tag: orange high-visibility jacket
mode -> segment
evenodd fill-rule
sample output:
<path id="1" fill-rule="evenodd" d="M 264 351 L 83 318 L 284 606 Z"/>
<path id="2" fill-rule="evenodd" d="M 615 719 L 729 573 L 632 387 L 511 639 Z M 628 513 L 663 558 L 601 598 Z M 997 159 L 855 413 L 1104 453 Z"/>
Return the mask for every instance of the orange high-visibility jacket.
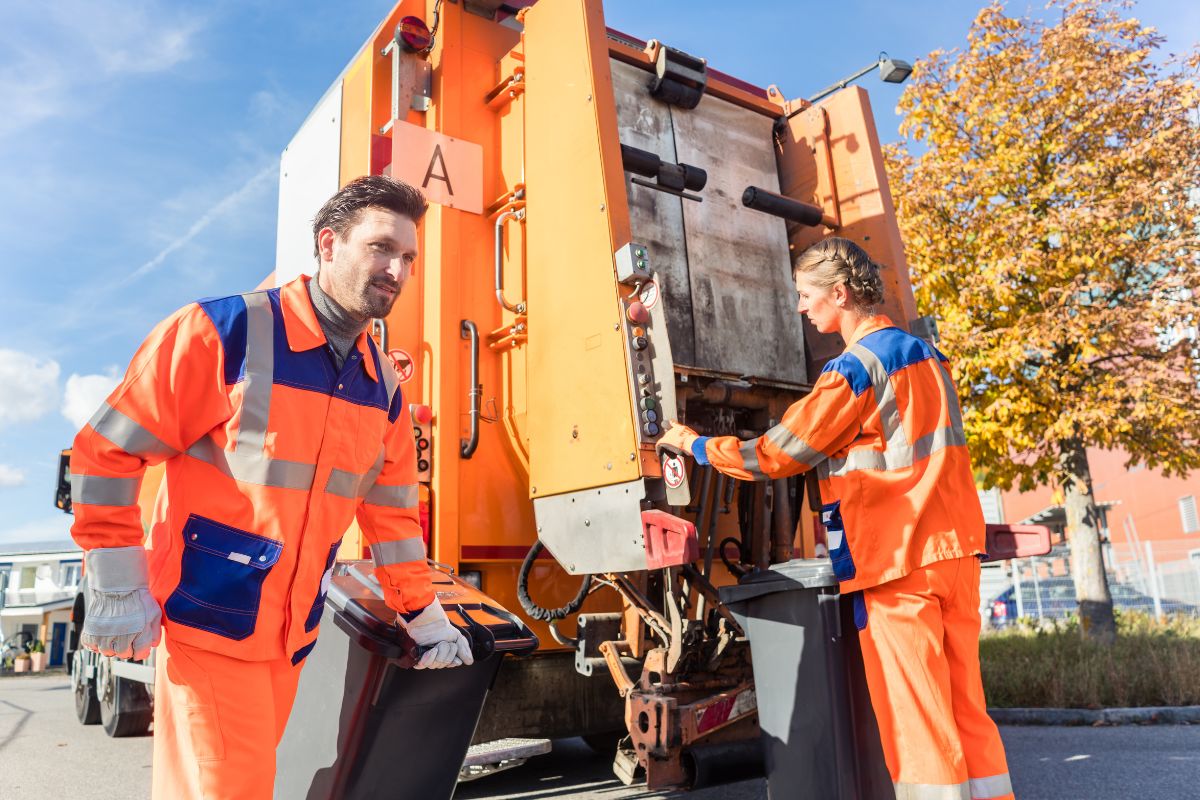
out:
<path id="1" fill-rule="evenodd" d="M 735 437 L 700 437 L 691 448 L 698 461 L 743 480 L 768 480 L 817 469 L 832 565 L 845 593 L 901 578 L 917 568 L 942 560 L 984 553 L 984 522 L 966 447 L 960 408 L 946 358 L 928 343 L 893 326 L 888 317 L 880 315 L 861 322 L 843 354 L 826 364 L 811 393 L 789 407 L 780 423 L 755 440 L 740 441 Z"/>
<path id="2" fill-rule="evenodd" d="M 388 605 L 399 611 L 417 611 L 434 600 L 419 523 L 415 446 L 410 418 L 393 366 L 364 332 L 338 371 L 301 277 L 279 288 L 192 303 L 161 323 L 137 351 L 124 379 L 75 439 L 71 462 L 72 499 L 76 517 L 71 534 L 84 550 L 143 544 L 143 531 L 137 499 L 145 467 L 166 461 L 164 480 L 155 505 L 149 545 L 151 591 L 164 608 L 164 624 L 173 639 L 248 660 L 304 657 L 313 645 L 339 541 L 355 516 L 368 540 Z"/>

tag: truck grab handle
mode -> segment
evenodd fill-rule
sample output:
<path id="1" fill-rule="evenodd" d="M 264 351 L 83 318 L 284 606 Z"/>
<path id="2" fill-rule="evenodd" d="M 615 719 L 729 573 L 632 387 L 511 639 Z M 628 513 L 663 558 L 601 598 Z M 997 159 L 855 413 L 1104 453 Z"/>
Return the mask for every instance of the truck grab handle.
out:
<path id="1" fill-rule="evenodd" d="M 470 378 L 469 407 L 470 429 L 469 438 L 461 440 L 461 456 L 465 459 L 471 459 L 478 445 L 482 388 L 479 382 L 479 335 L 477 327 L 473 321 L 464 319 L 460 325 L 460 334 L 462 338 L 470 340 Z"/>

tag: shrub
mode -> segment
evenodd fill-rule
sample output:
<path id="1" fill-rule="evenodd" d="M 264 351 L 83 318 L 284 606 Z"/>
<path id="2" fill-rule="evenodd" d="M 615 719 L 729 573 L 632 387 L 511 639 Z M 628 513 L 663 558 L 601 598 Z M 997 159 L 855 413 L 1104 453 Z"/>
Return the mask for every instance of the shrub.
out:
<path id="1" fill-rule="evenodd" d="M 1200 703 L 1200 618 L 1176 617 L 1161 623 L 1145 612 L 1125 611 L 1117 614 L 1118 639 L 1111 648 L 1083 640 L 1079 633 L 1077 618 L 1036 622 L 1022 620 L 1004 632 L 986 633 L 980 639 L 981 664 L 988 704 L 993 707 L 1063 707 L 1086 708 L 1191 705 Z"/>

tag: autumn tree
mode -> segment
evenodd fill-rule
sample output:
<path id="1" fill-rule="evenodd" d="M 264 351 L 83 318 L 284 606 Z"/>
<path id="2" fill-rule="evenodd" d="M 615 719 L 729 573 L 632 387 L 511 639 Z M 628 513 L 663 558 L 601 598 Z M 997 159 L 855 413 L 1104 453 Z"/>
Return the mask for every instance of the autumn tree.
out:
<path id="1" fill-rule="evenodd" d="M 1082 630 L 1089 638 L 1110 643 L 1115 635 L 1112 604 L 1102 563 L 1097 512 L 1085 448 L 1123 449 L 1132 461 L 1179 475 L 1200 466 L 1200 357 L 1195 334 L 1200 304 L 1197 223 L 1200 147 L 1197 122 L 1196 54 L 1179 59 L 1163 52 L 1164 38 L 1130 16 L 1132 4 L 1089 0 L 1051 0 L 1042 19 L 1009 16 L 998 2 L 984 8 L 974 20 L 965 50 L 935 51 L 917 65 L 900 101 L 902 141 L 888 151 L 888 165 L 918 303 L 937 318 L 944 348 L 953 354 L 971 452 L 989 487 L 1055 485 L 1063 492 Z"/>

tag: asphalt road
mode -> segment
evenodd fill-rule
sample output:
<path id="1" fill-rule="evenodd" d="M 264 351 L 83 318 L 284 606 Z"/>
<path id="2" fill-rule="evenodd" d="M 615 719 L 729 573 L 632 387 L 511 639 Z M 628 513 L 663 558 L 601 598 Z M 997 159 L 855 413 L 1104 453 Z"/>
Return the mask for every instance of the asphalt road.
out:
<path id="1" fill-rule="evenodd" d="M 109 739 L 98 726 L 83 727 L 76 722 L 66 675 L 0 678 L 0 800 L 46 797 L 69 797 L 81 800 L 136 800 L 149 797 L 151 738 Z M 1169 800 L 1200 797 L 1200 726 L 1126 726 L 1091 728 L 1002 727 L 1017 796 L 1023 800 L 1127 800 L 1134 798 Z M 650 793 L 639 787 L 625 787 L 613 776 L 609 760 L 592 752 L 580 739 L 556 741 L 553 753 L 533 759 L 519 768 L 460 786 L 456 800 L 561 799 L 612 800 L 686 797 L 690 800 L 755 800 L 766 797 L 765 780 L 752 780 L 689 793 Z"/>

